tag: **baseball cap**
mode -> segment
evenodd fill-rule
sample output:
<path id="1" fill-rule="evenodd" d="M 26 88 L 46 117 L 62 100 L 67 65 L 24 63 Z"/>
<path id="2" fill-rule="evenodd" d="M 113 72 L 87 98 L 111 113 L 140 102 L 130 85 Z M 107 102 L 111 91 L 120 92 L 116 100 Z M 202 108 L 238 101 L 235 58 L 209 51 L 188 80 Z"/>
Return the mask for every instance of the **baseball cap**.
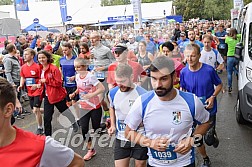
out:
<path id="1" fill-rule="evenodd" d="M 127 46 L 124 44 L 122 43 L 118 43 L 120 44 L 117 44 L 114 50 L 116 52 L 121 53 L 127 49 Z"/>
<path id="2" fill-rule="evenodd" d="M 180 35 L 182 37 L 186 36 L 186 33 L 185 32 L 181 32 Z"/>
<path id="3" fill-rule="evenodd" d="M 48 51 L 53 49 L 51 45 L 46 45 L 44 48 L 45 51 Z"/>

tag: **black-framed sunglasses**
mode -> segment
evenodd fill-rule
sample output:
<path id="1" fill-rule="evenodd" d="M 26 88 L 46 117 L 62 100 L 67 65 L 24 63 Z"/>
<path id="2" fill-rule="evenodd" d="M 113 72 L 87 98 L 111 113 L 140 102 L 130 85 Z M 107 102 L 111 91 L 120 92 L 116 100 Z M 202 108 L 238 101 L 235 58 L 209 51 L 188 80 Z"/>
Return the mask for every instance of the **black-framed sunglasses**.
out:
<path id="1" fill-rule="evenodd" d="M 118 55 L 118 56 L 122 54 L 124 51 L 114 51 L 114 53 Z"/>

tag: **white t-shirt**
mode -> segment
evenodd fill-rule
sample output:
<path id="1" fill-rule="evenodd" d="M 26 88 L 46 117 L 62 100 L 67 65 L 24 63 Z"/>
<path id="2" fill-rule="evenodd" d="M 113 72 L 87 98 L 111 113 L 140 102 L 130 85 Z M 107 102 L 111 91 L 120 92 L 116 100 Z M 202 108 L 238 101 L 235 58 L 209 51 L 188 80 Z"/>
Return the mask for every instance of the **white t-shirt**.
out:
<path id="1" fill-rule="evenodd" d="M 194 148 L 184 155 L 177 153 L 173 151 L 175 147 L 179 142 L 182 139 L 191 135 L 192 131 L 193 122 L 193 117 L 187 102 L 186 102 L 184 98 L 180 95 L 177 89 L 177 94 L 175 98 L 170 101 L 161 101 L 156 94 L 152 90 L 152 96 L 148 95 L 151 99 L 143 102 L 141 97 L 137 98 L 135 102 L 125 120 L 125 122 L 131 129 L 136 130 L 141 122 L 143 122 L 145 132 L 145 136 L 151 139 L 155 139 L 159 137 L 166 137 L 170 139 L 170 144 L 167 148 L 166 152 L 159 152 L 155 150 L 148 148 L 148 154 L 149 158 L 148 163 L 152 166 L 158 166 L 179 167 L 189 165 L 195 161 Z M 186 100 L 194 101 L 195 107 L 195 114 L 194 118 L 200 123 L 206 123 L 209 119 L 209 112 L 205 110 L 202 103 L 194 94 L 189 97 L 195 97 Z M 145 112 L 143 112 L 143 107 L 145 107 Z"/>
<path id="2" fill-rule="evenodd" d="M 85 77 L 86 78 L 82 78 L 81 79 L 80 74 L 76 74 L 75 80 L 76 82 L 79 93 L 80 102 L 81 108 L 89 110 L 90 109 L 95 109 L 98 104 L 99 106 L 100 101 L 98 96 L 93 97 L 87 100 L 85 100 L 81 97 L 86 94 L 95 92 L 96 91 L 96 87 L 99 83 L 99 80 L 93 75 L 89 71 Z"/>
<path id="3" fill-rule="evenodd" d="M 126 92 L 121 92 L 119 88 L 120 87 L 116 87 L 111 90 L 110 91 L 109 95 L 110 107 L 114 108 L 115 112 L 116 122 L 116 138 L 120 140 L 128 141 L 125 137 L 125 128 L 126 126 L 124 122 L 125 119 L 130 110 L 131 107 L 137 98 L 141 95 L 147 92 L 146 91 L 146 90 L 141 87 L 134 85 L 134 89 L 130 91 Z"/>
<path id="4" fill-rule="evenodd" d="M 216 68 L 216 62 L 220 63 L 218 64 L 223 64 L 224 62 L 224 61 L 220 53 L 216 50 L 217 52 L 217 56 L 216 54 L 213 50 L 212 48 L 211 51 L 208 52 L 207 50 L 206 52 L 204 48 L 201 52 L 201 56 L 199 60 L 202 63 L 204 63 L 209 65 L 213 67 L 214 68 Z"/>
<path id="5" fill-rule="evenodd" d="M 47 136 L 45 141 L 45 145 L 43 153 L 41 158 L 40 163 L 37 167 L 67 167 L 72 161 L 74 157 L 74 151 L 71 149 L 59 143 L 59 142 L 48 136 Z"/>

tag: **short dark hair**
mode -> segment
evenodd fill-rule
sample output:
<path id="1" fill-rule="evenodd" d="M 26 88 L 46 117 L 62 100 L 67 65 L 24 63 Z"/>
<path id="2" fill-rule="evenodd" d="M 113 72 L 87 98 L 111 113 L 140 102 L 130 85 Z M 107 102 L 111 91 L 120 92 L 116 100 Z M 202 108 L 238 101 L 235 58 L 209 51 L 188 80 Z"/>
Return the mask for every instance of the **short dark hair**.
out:
<path id="1" fill-rule="evenodd" d="M 4 78 L 0 78 L 0 109 L 3 110 L 5 106 L 9 103 L 12 103 L 15 107 L 16 103 L 16 91 L 14 87 L 5 79 Z"/>
<path id="2" fill-rule="evenodd" d="M 162 50 L 165 46 L 166 47 L 170 50 L 168 51 L 173 51 L 174 49 L 174 45 L 170 42 L 169 41 L 162 44 Z"/>
<path id="3" fill-rule="evenodd" d="M 160 57 L 156 57 L 152 62 L 149 68 L 151 72 L 155 72 L 159 71 L 164 68 L 167 68 L 171 75 L 173 75 L 175 72 L 175 68 L 174 61 L 168 57 L 166 56 L 158 56 Z"/>
<path id="4" fill-rule="evenodd" d="M 68 47 L 70 50 L 72 47 L 71 43 L 67 42 L 63 42 L 62 47 Z"/>
<path id="5" fill-rule="evenodd" d="M 7 49 L 8 53 L 10 53 L 17 47 L 13 44 L 11 43 L 6 46 L 6 51 Z"/>
<path id="6" fill-rule="evenodd" d="M 42 50 L 38 52 L 38 56 L 40 54 L 44 54 L 47 58 L 47 63 L 53 63 L 52 55 L 48 52 L 44 50 Z"/>

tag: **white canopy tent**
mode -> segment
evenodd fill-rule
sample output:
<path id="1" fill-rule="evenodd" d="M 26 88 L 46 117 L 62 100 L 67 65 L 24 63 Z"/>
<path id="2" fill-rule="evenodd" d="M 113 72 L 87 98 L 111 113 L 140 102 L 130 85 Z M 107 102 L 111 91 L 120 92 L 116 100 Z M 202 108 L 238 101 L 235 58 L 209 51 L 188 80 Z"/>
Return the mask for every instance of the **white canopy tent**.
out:
<path id="1" fill-rule="evenodd" d="M 101 7 L 93 2 L 97 2 L 97 0 L 92 1 L 88 0 L 67 0 L 67 11 L 69 16 L 72 16 L 72 21 L 66 24 L 82 25 L 83 24 L 92 24 L 96 23 L 100 21 L 106 21 L 109 17 L 122 16 L 126 16 L 133 15 L 133 5 L 125 5 L 113 6 Z M 63 25 L 61 19 L 61 17 L 59 5 L 59 1 L 44 1 L 42 2 L 30 2 L 29 7 L 30 11 L 18 11 L 17 13 L 21 23 L 21 28 L 24 28 L 31 24 L 32 24 L 34 18 L 38 18 L 40 23 L 48 27 L 58 27 Z M 173 14 L 172 0 L 168 2 L 148 3 L 142 3 L 142 17 L 145 19 L 157 19 L 164 18 L 164 9 L 167 16 Z M 15 13 L 13 5 L 4 5 L 0 7 L 0 11 L 9 12 L 11 18 L 15 18 Z"/>

